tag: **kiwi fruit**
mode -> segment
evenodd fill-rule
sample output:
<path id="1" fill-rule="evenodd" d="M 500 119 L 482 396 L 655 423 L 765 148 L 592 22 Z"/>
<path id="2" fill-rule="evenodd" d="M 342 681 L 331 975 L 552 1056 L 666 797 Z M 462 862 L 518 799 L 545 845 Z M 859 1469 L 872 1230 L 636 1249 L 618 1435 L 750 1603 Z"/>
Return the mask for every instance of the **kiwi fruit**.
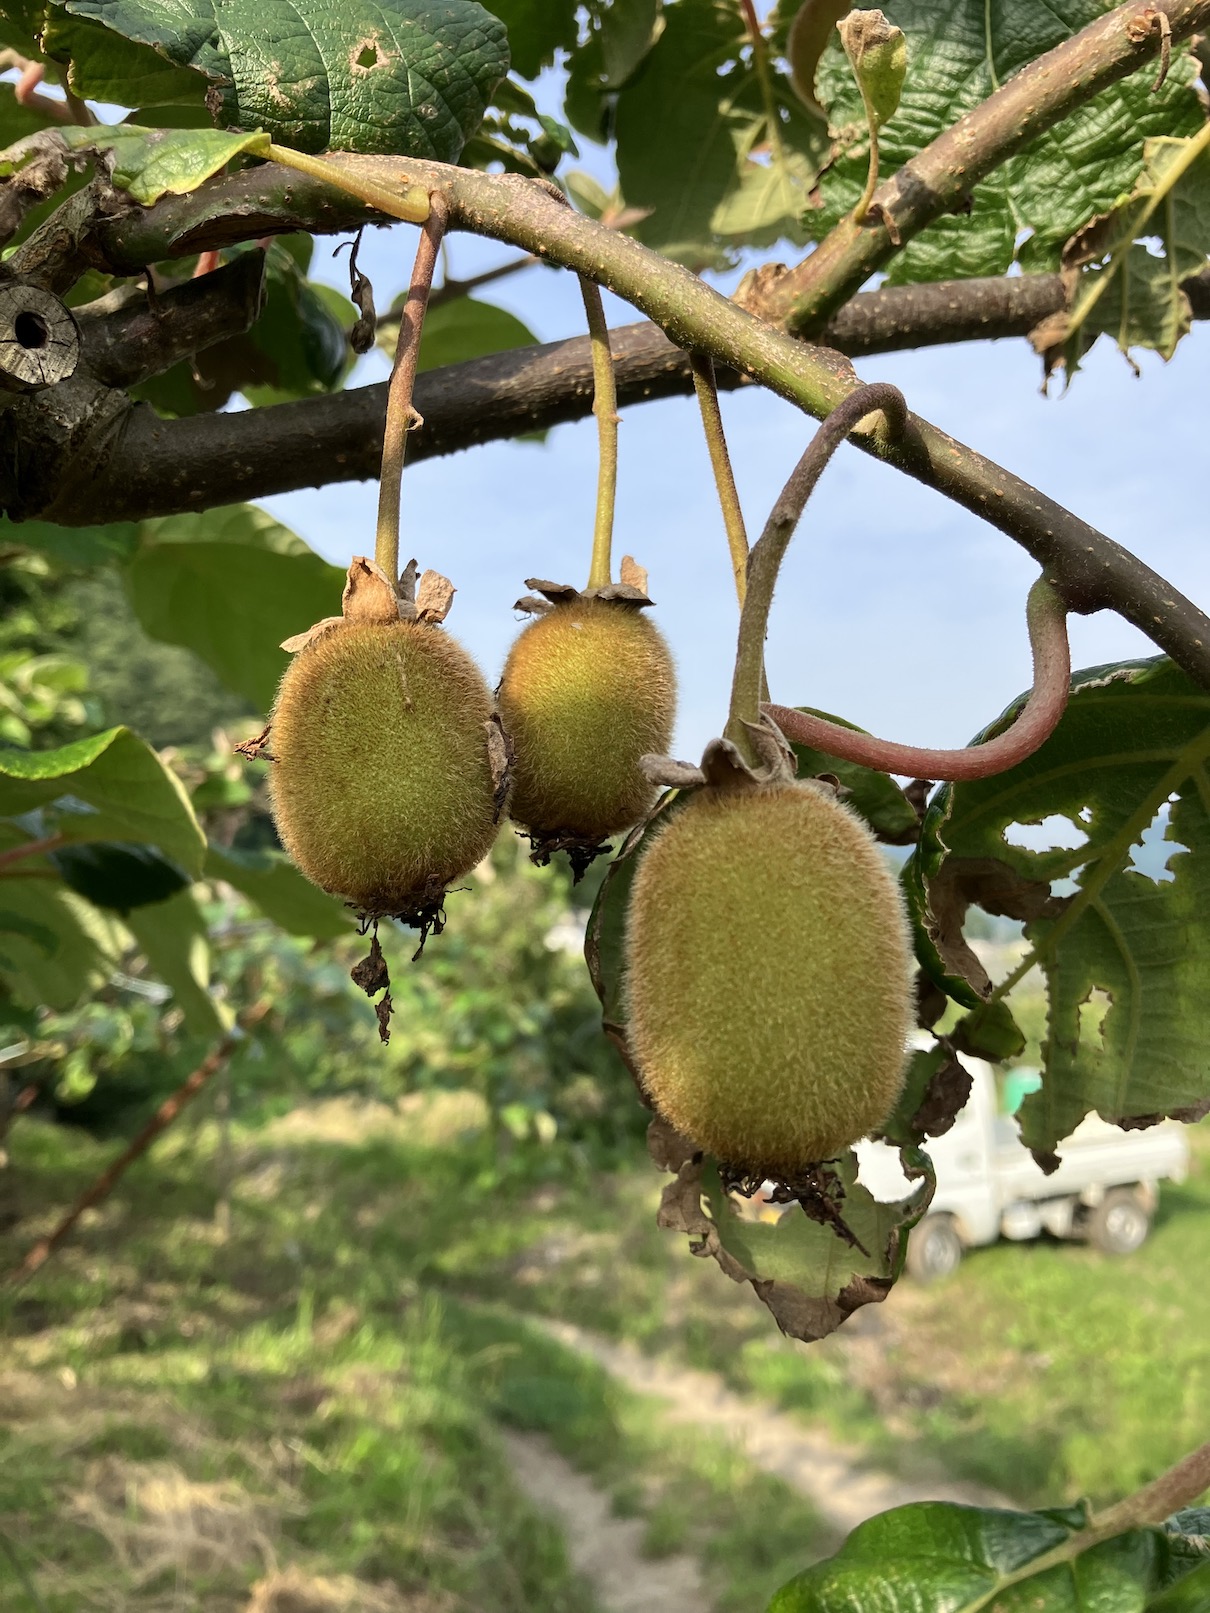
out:
<path id="1" fill-rule="evenodd" d="M 473 659 L 444 629 L 427 621 L 337 622 L 299 650 L 283 676 L 271 720 L 270 800 L 281 841 L 295 864 L 314 883 L 370 916 L 392 914 L 412 921 L 439 906 L 446 887 L 483 860 L 497 835 L 498 807 L 486 729 L 495 709 L 492 694 Z"/>
<path id="2" fill-rule="evenodd" d="M 787 780 L 764 786 L 701 789 L 652 834 L 637 869 L 628 914 L 625 987 L 629 1045 L 645 1090 L 659 1114 L 701 1149 L 748 1177 L 790 1181 L 807 1166 L 829 1159 L 886 1122 L 901 1090 L 912 1014 L 909 934 L 897 883 L 865 824 L 822 787 Z"/>
<path id="3" fill-rule="evenodd" d="M 536 839 L 567 839 L 593 844 L 629 827 L 648 813 L 658 793 L 639 767 L 640 756 L 669 749 L 675 713 L 675 674 L 670 652 L 661 633 L 636 605 L 585 595 L 552 605 L 522 630 L 509 653 L 498 692 L 501 717 L 513 749 L 511 817 Z"/>

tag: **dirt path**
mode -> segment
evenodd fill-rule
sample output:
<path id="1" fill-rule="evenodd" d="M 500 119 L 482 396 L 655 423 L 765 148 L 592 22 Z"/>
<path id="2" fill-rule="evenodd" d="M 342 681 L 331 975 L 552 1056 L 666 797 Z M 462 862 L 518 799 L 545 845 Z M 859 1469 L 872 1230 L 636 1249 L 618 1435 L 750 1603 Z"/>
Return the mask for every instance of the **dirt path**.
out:
<path id="1" fill-rule="evenodd" d="M 655 1559 L 641 1555 L 644 1520 L 615 1517 L 609 1496 L 567 1462 L 548 1441 L 539 1436 L 500 1431 L 518 1486 L 539 1510 L 554 1515 L 562 1526 L 572 1566 L 590 1583 L 603 1613 L 699 1613 L 709 1603 L 696 1559 L 685 1554 Z"/>
<path id="2" fill-rule="evenodd" d="M 1015 1503 L 989 1489 L 936 1476 L 908 1480 L 862 1466 L 859 1455 L 822 1430 L 810 1428 L 769 1404 L 736 1394 L 716 1374 L 687 1368 L 670 1359 L 649 1357 L 633 1346 L 611 1341 L 570 1324 L 529 1317 L 529 1321 L 563 1344 L 593 1359 L 627 1388 L 665 1401 L 668 1421 L 716 1429 L 731 1438 L 755 1467 L 780 1479 L 813 1504 L 823 1519 L 840 1534 L 846 1534 L 861 1521 L 890 1508 L 923 1500 L 945 1500 L 985 1506 L 1013 1507 Z"/>

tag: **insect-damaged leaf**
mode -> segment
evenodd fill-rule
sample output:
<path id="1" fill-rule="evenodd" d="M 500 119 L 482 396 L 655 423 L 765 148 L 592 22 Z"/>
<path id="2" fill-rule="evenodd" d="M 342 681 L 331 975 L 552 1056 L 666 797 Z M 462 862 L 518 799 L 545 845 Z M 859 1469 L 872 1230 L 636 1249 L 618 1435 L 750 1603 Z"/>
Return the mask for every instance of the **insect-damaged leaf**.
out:
<path id="1" fill-rule="evenodd" d="M 1185 48 L 1176 48 L 1165 84 L 1153 94 L 1154 68 L 1147 68 L 1108 88 L 999 166 L 973 189 L 970 213 L 940 217 L 898 253 L 888 267 L 890 280 L 901 282 L 1003 274 L 1017 257 L 1029 271 L 1056 271 L 1064 243 L 1094 215 L 1104 212 L 1134 185 L 1142 164 L 1144 139 L 1157 136 L 1193 136 L 1203 128 L 1204 118 L 1194 87 L 1198 71 Z M 899 0 L 889 9 L 892 21 L 905 32 L 909 67 L 897 113 L 882 128 L 880 139 L 882 173 L 893 173 L 1030 62 L 1105 14 L 1104 0 L 1013 0 L 1013 4 L 989 5 L 986 0 Z M 856 206 L 866 181 L 868 150 L 861 97 L 838 41 L 824 53 L 817 76 L 817 93 L 848 149 L 821 180 L 822 209 L 807 216 L 816 240 Z"/>
<path id="2" fill-rule="evenodd" d="M 305 0 L 129 0 L 67 0 L 62 9 L 71 16 L 97 22 L 126 39 L 151 48 L 168 63 L 194 71 L 214 88 L 221 102 L 218 122 L 244 130 L 264 129 L 277 141 L 304 151 L 344 150 L 370 154 L 403 154 L 456 162 L 466 138 L 477 128 L 509 63 L 505 25 L 473 0 L 380 0 L 374 5 L 317 6 Z M 83 94 L 95 93 L 75 72 L 72 83 Z"/>
<path id="3" fill-rule="evenodd" d="M 776 1592 L 767 1613 L 853 1613 L 860 1608 L 886 1613 L 918 1613 L 925 1608 L 957 1613 L 1101 1613 L 1194 1613 L 1199 1592 L 1182 1596 L 1182 1586 L 1206 1585 L 1207 1558 L 1204 1538 L 1188 1530 L 1181 1513 L 1161 1527 L 1138 1528 L 1102 1540 L 1091 1527 L 1084 1506 L 1032 1512 L 987 1509 L 942 1502 L 924 1502 L 896 1508 L 859 1524 L 835 1555 L 812 1566 Z"/>
<path id="4" fill-rule="evenodd" d="M 1169 1116 L 1190 1119 L 1210 1105 L 1210 711 L 1210 692 L 1197 687 L 1166 658 L 1086 670 L 1076 675 L 1067 711 L 1052 737 L 1030 758 L 995 778 L 947 786 L 934 797 L 904 878 L 924 924 L 918 941 L 921 963 L 945 990 L 973 1006 L 991 989 L 985 977 L 977 990 L 960 974 L 963 906 L 972 897 L 991 911 L 1023 915 L 1032 951 L 1018 973 L 1039 965 L 1047 978 L 1049 1013 L 1043 1086 L 1020 1107 L 1021 1138 L 1036 1152 L 1049 1155 L 1092 1109 L 1110 1122 L 1138 1126 Z M 1014 826 L 1036 824 L 1065 818 L 1068 845 L 1035 850 Z M 1144 871 L 1130 863 L 1146 835 L 1156 842 Z M 1004 730 L 1019 701 L 980 738 Z M 1054 881 L 1074 881 L 1067 896 L 1052 890 Z M 947 910 L 938 916 L 938 892 Z"/>

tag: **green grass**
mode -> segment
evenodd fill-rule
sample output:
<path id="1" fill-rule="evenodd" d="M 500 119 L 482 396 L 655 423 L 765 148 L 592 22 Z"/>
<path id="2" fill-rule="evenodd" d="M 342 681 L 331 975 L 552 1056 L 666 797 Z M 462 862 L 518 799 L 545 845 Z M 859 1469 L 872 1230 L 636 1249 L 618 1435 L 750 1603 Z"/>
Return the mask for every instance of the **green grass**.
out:
<path id="1" fill-rule="evenodd" d="M 182 1582 L 204 1613 L 235 1613 L 272 1561 L 314 1575 L 342 1575 L 485 1613 L 591 1613 L 592 1595 L 569 1570 L 561 1535 L 516 1492 L 495 1432 L 503 1424 L 539 1432 L 645 1523 L 645 1549 L 654 1556 L 688 1549 L 701 1555 L 711 1598 L 722 1613 L 746 1613 L 828 1545 L 808 1505 L 751 1469 L 721 1441 L 658 1428 L 652 1406 L 618 1389 L 602 1372 L 502 1310 L 477 1302 L 471 1260 L 507 1263 L 520 1244 L 510 1202 L 525 1203 L 556 1156 L 524 1149 L 501 1165 L 487 1139 L 427 1149 L 390 1136 L 363 1144 L 300 1140 L 284 1131 L 242 1135 L 229 1241 L 215 1232 L 211 1127 L 170 1135 L 31 1283 L 0 1300 L 0 1531 L 34 1579 L 48 1613 L 107 1608 L 154 1609 Z M 114 1149 L 25 1119 L 12 1137 L 18 1200 L 26 1215 L 12 1241 L 15 1250 L 46 1229 Z M 12 1564 L 0 1553 L 0 1588 Z"/>

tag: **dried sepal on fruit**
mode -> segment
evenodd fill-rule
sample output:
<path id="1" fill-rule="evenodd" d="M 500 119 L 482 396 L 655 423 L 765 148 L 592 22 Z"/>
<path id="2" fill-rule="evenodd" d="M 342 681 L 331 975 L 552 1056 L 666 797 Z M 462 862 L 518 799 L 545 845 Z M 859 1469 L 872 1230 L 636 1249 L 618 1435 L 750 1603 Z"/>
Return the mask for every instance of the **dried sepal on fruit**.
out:
<path id="1" fill-rule="evenodd" d="M 517 604 L 535 618 L 521 631 L 509 654 L 498 691 L 501 716 L 514 751 L 511 816 L 532 841 L 535 861 L 546 862 L 555 851 L 566 850 L 578 875 L 610 836 L 627 829 L 650 812 L 657 792 L 640 765 L 644 755 L 666 751 L 671 739 L 676 697 L 674 665 L 665 639 L 647 617 L 646 573 L 628 557 L 622 568 L 622 582 L 585 590 L 531 578 L 526 585 L 537 591 Z"/>
<path id="2" fill-rule="evenodd" d="M 899 888 L 868 828 L 823 784 L 796 781 L 779 756 L 775 730 L 761 739 L 765 763 L 752 771 L 728 742 L 714 742 L 703 761 L 702 786 L 650 836 L 635 876 L 628 914 L 625 987 L 628 1043 L 645 1089 L 659 1116 L 719 1162 L 741 1190 L 771 1178 L 796 1192 L 819 1166 L 886 1122 L 901 1089 L 911 1017 L 911 947 Z"/>
<path id="3" fill-rule="evenodd" d="M 307 878 L 359 911 L 369 928 L 386 915 L 419 929 L 423 937 L 442 928 L 446 890 L 486 856 L 496 835 L 503 806 L 503 751 L 493 695 L 473 659 L 441 626 L 454 590 L 437 572 L 425 572 L 417 582 L 414 562 L 396 587 L 375 563 L 358 557 L 349 568 L 342 616 L 327 619 L 284 646 L 296 652 L 282 680 L 270 722 L 270 796 L 277 828 L 288 854 Z M 388 984 L 376 973 L 363 984 L 370 993 Z"/>

